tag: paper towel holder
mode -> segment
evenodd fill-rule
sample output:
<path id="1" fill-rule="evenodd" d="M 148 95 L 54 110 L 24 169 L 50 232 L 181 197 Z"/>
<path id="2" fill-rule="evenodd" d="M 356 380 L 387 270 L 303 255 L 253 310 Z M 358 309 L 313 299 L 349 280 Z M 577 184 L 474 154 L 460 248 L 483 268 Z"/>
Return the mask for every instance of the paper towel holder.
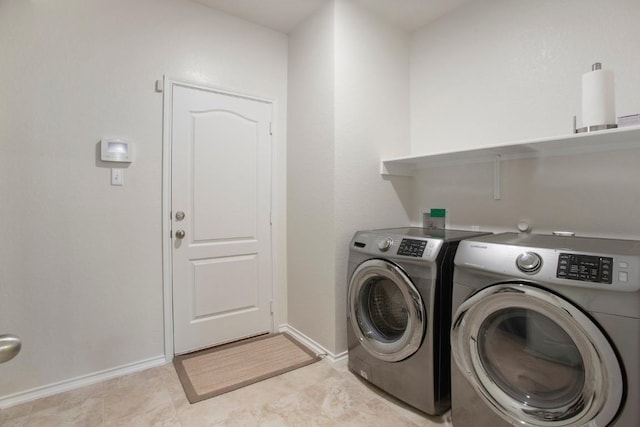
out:
<path id="1" fill-rule="evenodd" d="M 588 126 L 577 128 L 577 121 L 576 116 L 573 116 L 573 127 L 574 133 L 583 133 L 603 130 L 616 128 L 619 126 L 616 124 L 604 124 L 598 125 Z M 595 62 L 597 63 L 592 64 L 592 71 L 602 70 L 602 64 L 599 62 Z"/>

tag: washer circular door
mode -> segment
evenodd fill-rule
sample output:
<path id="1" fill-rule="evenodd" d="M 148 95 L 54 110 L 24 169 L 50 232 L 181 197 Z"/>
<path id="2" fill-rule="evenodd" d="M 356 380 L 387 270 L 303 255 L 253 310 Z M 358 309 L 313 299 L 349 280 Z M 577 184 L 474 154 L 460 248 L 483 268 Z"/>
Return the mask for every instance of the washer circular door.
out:
<path id="1" fill-rule="evenodd" d="M 362 346 L 373 356 L 384 361 L 393 362 L 405 359 L 417 351 L 420 347 L 426 326 L 424 305 L 418 291 L 408 276 L 399 266 L 381 259 L 371 259 L 360 264 L 353 273 L 350 280 L 348 293 L 349 313 L 352 328 Z"/>
<path id="2" fill-rule="evenodd" d="M 624 384 L 620 364 L 610 343 L 594 322 L 572 303 L 552 293 L 528 284 L 518 283 L 503 283 L 488 287 L 473 295 L 460 306 L 455 315 L 451 333 L 452 354 L 457 365 L 483 400 L 504 419 L 515 425 L 552 427 L 585 425 L 594 426 L 607 426 L 615 416 L 621 404 Z"/>

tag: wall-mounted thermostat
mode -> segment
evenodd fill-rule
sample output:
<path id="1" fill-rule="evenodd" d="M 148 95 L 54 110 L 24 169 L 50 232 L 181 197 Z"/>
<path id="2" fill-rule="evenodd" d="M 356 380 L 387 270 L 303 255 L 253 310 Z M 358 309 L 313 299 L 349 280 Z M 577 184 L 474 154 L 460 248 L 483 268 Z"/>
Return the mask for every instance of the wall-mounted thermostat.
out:
<path id="1" fill-rule="evenodd" d="M 118 162 L 133 162 L 133 143 L 121 139 L 111 138 L 105 138 L 101 140 L 101 161 Z"/>

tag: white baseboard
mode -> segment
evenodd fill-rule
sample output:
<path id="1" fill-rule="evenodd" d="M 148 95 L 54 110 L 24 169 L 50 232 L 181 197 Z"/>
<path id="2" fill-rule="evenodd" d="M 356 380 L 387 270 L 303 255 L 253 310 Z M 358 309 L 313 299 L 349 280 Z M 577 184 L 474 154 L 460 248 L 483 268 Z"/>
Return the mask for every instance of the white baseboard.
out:
<path id="1" fill-rule="evenodd" d="M 151 368 L 164 365 L 168 362 L 163 355 L 157 357 L 110 369 L 86 375 L 21 392 L 0 398 L 0 409 L 6 408 L 38 399 L 60 393 L 76 389 L 118 377 L 145 370 Z"/>
<path id="2" fill-rule="evenodd" d="M 0 410 L 13 406 L 53 395 L 87 386 L 118 377 L 141 371 L 163 365 L 168 363 L 168 359 L 163 355 L 157 357 L 110 369 L 85 375 L 71 379 L 6 396 L 0 398 Z M 343 360 L 347 358 L 349 352 L 345 351 L 335 354 L 333 353 L 320 344 L 289 325 L 284 324 L 278 327 L 279 332 L 285 332 L 289 334 L 316 353 L 327 358 L 330 362 L 335 363 Z"/>
<path id="3" fill-rule="evenodd" d="M 287 324 L 281 325 L 278 327 L 279 332 L 284 332 L 289 334 L 298 340 L 313 351 L 322 356 L 325 356 L 329 361 L 333 363 L 346 359 L 348 355 L 348 351 L 345 351 L 335 354 L 331 352 L 323 346 L 291 326 Z"/>

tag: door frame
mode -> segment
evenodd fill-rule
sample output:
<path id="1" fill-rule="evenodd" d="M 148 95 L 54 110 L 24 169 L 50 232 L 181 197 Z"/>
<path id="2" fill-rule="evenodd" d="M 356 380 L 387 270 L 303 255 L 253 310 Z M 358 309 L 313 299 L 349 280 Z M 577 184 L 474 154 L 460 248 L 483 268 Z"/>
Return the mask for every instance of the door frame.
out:
<path id="1" fill-rule="evenodd" d="M 279 172 L 277 159 L 274 155 L 278 141 L 277 134 L 277 102 L 272 99 L 247 94 L 212 85 L 182 80 L 163 76 L 162 84 L 159 89 L 163 93 L 162 168 L 162 260 L 163 266 L 162 279 L 164 327 L 164 355 L 167 362 L 172 361 L 174 356 L 173 303 L 172 259 L 171 216 L 171 198 L 172 190 L 171 185 L 172 145 L 171 136 L 172 132 L 173 96 L 173 88 L 179 86 L 210 91 L 225 95 L 238 97 L 256 101 L 272 104 L 271 153 L 271 228 L 270 232 L 271 268 L 272 321 L 271 330 L 275 331 L 278 318 L 278 285 L 277 287 L 279 257 L 277 251 L 277 245 L 280 227 L 278 219 L 280 215 L 280 208 L 276 197 L 280 192 L 280 186 L 278 180 Z"/>

